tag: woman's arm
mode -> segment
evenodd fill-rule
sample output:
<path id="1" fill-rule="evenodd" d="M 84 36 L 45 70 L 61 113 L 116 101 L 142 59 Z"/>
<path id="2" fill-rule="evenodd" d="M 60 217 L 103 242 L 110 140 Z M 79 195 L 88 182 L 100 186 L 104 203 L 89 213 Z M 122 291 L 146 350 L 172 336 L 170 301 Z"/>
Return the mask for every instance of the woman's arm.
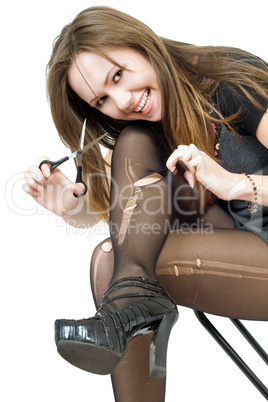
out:
<path id="1" fill-rule="evenodd" d="M 84 204 L 81 204 L 79 209 L 75 209 L 70 211 L 62 216 L 63 220 L 68 224 L 75 227 L 82 228 L 88 228 L 93 226 L 98 223 L 99 219 L 97 219 L 97 216 L 91 211 L 88 198 L 86 196 L 83 203 Z"/>
<path id="2" fill-rule="evenodd" d="M 215 161 L 206 154 L 198 149 L 194 144 L 187 146 L 180 146 L 172 153 L 167 162 L 167 166 L 169 170 L 174 171 L 178 161 L 183 162 L 188 169 L 185 173 L 185 177 L 191 186 L 194 187 L 197 180 L 217 196 L 224 200 L 232 200 L 237 199 L 254 202 L 254 193 L 252 184 L 248 178 L 244 175 L 229 172 L 222 167 Z M 268 206 L 268 176 L 254 175 L 250 175 L 254 182 L 257 188 L 258 198 L 257 203 L 261 205 Z M 261 120 L 256 131 L 256 135 L 259 141 L 268 149 L 268 111 L 266 111 Z"/>
<path id="3" fill-rule="evenodd" d="M 261 205 L 268 206 L 268 176 L 254 175 L 250 175 L 254 182 L 257 189 L 258 197 L 257 203 Z M 247 179 L 246 181 L 244 176 L 241 182 L 241 175 L 234 175 L 233 179 L 238 183 L 240 178 L 240 185 L 237 185 L 238 192 L 233 199 L 242 199 L 248 201 L 254 202 L 253 197 L 252 184 Z M 262 117 L 256 131 L 256 136 L 261 143 L 268 149 L 268 108 Z M 241 187 L 244 185 L 244 189 L 242 188 L 239 192 L 239 187 Z M 268 161 L 268 155 L 267 158 Z"/>
<path id="4" fill-rule="evenodd" d="M 253 187 L 249 179 L 244 175 L 229 172 L 222 167 L 208 155 L 198 149 L 195 145 L 192 144 L 188 146 L 180 146 L 172 153 L 167 162 L 167 166 L 170 171 L 174 171 L 176 167 L 177 162 L 182 161 L 188 170 L 185 173 L 185 178 L 193 188 L 198 181 L 218 197 L 227 201 L 237 199 L 254 202 L 254 194 Z M 268 206 L 268 176 L 254 175 L 250 175 L 254 182 L 257 188 L 258 198 L 258 204 Z"/>
<path id="5" fill-rule="evenodd" d="M 89 201 L 87 197 L 84 197 L 84 203 L 81 205 L 79 210 L 72 210 L 62 216 L 63 219 L 70 225 L 76 227 L 84 227 L 82 228 L 90 227 L 94 226 L 99 221 L 96 214 L 92 212 L 90 206 Z M 112 154 L 112 150 L 108 150 L 104 159 L 107 162 L 106 173 L 109 181 L 110 179 L 110 169 Z"/>
<path id="6" fill-rule="evenodd" d="M 83 223 L 87 227 L 93 226 L 97 223 L 96 218 L 90 213 L 90 209 L 88 205 L 87 197 L 75 198 L 72 193 L 81 194 L 84 192 L 84 185 L 80 183 L 72 183 L 58 168 L 51 172 L 50 171 L 50 166 L 46 164 L 43 164 L 40 170 L 37 165 L 31 165 L 25 175 L 26 183 L 23 184 L 23 190 L 33 198 L 38 204 L 60 217 L 73 226 Z"/>
<path id="7" fill-rule="evenodd" d="M 72 226 L 85 228 L 94 226 L 99 220 L 96 214 L 92 211 L 87 197 L 75 198 L 72 193 L 81 194 L 84 192 L 84 186 L 80 183 L 72 183 L 59 169 L 55 169 L 51 174 L 50 168 L 47 164 L 43 164 L 40 170 L 36 165 L 31 166 L 25 174 L 25 178 L 26 182 L 23 186 L 23 190 L 28 194 L 43 207 L 64 219 L 68 224 Z M 108 152 L 105 159 L 110 165 L 111 152 Z M 107 174 L 109 178 L 109 169 L 107 169 Z"/>

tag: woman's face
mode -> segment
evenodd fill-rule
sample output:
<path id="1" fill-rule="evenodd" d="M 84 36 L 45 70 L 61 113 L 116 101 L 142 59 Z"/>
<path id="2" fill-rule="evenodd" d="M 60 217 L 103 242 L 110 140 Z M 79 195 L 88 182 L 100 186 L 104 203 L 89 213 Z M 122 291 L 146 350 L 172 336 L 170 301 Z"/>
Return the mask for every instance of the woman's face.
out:
<path id="1" fill-rule="evenodd" d="M 76 93 L 81 98 L 91 106 L 98 109 L 104 114 L 114 119 L 127 120 L 146 120 L 155 122 L 161 120 L 161 93 L 156 73 L 150 62 L 139 51 L 129 48 L 118 48 L 110 50 L 106 49 L 105 54 L 123 68 L 118 67 L 113 64 L 101 56 L 90 52 L 81 52 L 76 58 L 70 69 L 68 76 L 69 84 Z"/>

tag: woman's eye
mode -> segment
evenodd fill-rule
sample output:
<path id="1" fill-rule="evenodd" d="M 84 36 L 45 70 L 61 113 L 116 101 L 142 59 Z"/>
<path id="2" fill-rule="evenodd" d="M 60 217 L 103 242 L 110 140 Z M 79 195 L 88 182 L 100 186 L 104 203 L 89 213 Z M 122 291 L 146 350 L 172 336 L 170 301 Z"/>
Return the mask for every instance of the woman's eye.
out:
<path id="1" fill-rule="evenodd" d="M 99 99 L 96 103 L 96 107 L 100 107 L 104 105 L 106 98 L 107 97 L 103 97 Z"/>
<path id="2" fill-rule="evenodd" d="M 115 81 L 113 82 L 118 82 L 122 76 L 123 72 L 123 70 L 119 70 L 115 75 L 113 80 Z"/>
<path id="3" fill-rule="evenodd" d="M 116 83 L 120 80 L 123 74 L 123 70 L 121 69 L 117 71 L 113 78 L 113 81 Z M 96 102 L 96 107 L 99 108 L 101 108 L 104 104 L 106 100 L 107 97 L 105 96 L 101 98 Z"/>

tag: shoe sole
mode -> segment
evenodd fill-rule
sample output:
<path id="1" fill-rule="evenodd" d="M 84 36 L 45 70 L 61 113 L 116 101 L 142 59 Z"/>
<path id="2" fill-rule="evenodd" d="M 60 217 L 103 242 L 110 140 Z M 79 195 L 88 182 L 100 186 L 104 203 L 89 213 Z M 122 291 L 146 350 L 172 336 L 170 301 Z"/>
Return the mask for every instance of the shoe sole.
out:
<path id="1" fill-rule="evenodd" d="M 57 344 L 57 349 L 59 354 L 67 361 L 71 364 L 79 368 L 88 372 L 96 374 L 105 375 L 111 374 L 114 369 L 123 357 L 123 356 L 111 350 L 104 348 L 106 347 L 97 346 L 93 344 L 76 341 L 68 340 L 60 340 Z"/>

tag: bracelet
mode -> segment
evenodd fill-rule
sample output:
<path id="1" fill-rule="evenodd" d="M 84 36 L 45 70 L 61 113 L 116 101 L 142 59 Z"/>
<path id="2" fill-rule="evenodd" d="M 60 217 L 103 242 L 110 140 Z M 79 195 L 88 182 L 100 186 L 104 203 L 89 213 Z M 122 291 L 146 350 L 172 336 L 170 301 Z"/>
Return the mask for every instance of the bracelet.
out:
<path id="1" fill-rule="evenodd" d="M 251 176 L 245 173 L 241 173 L 251 182 L 253 188 L 254 198 L 253 206 L 251 206 L 251 203 L 247 201 L 246 202 L 248 208 L 251 214 L 252 213 L 256 213 L 258 209 L 258 206 L 257 201 L 258 197 L 257 188 L 254 181 L 251 177 Z"/>

